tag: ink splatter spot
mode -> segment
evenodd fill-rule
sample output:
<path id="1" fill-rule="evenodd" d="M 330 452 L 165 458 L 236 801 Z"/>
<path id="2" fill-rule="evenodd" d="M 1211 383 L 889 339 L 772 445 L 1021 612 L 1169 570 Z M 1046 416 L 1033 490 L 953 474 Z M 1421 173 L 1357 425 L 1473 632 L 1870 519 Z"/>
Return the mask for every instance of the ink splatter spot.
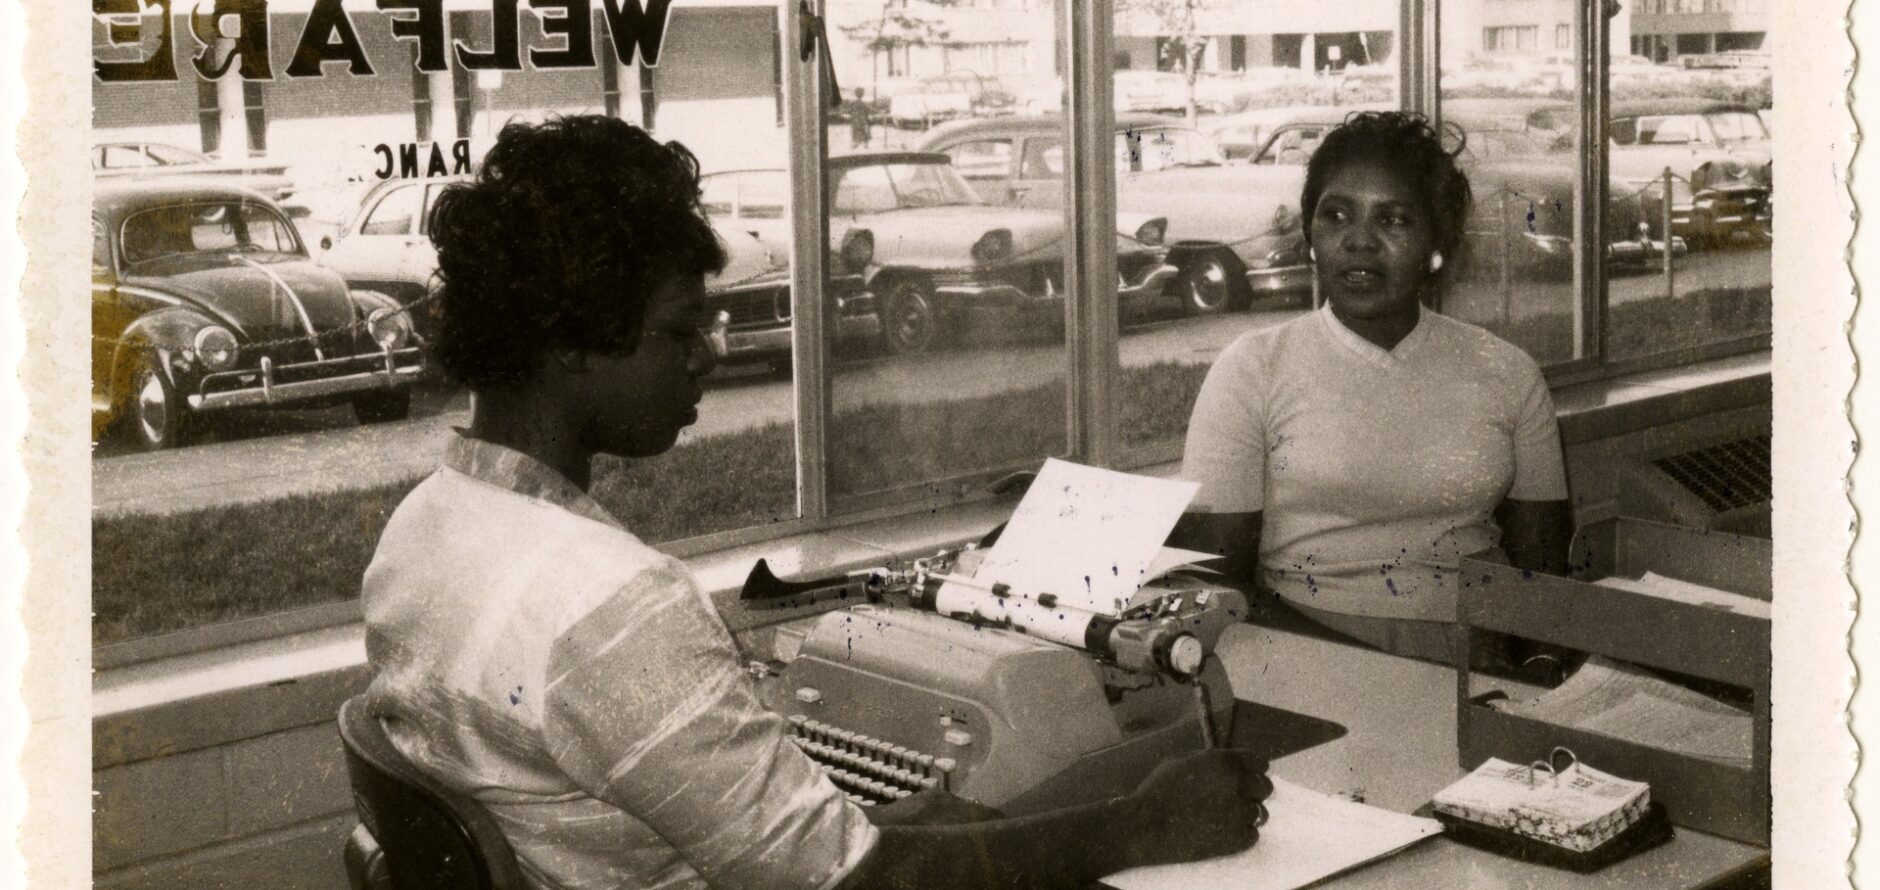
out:
<path id="1" fill-rule="evenodd" d="M 522 690 L 522 686 L 517 686 L 514 690 L 508 694 L 509 703 L 513 706 L 519 705 Z"/>
<path id="2" fill-rule="evenodd" d="M 1386 578 L 1386 586 L 1392 596 L 1396 596 L 1401 595 L 1399 590 L 1396 587 L 1393 579 Z"/>

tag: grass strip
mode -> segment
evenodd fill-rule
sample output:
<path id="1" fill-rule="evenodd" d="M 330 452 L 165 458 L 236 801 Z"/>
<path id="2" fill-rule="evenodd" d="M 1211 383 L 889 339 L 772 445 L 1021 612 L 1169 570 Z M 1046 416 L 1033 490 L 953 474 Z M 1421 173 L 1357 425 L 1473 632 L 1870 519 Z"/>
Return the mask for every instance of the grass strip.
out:
<path id="1" fill-rule="evenodd" d="M 414 480 L 364 489 L 320 491 L 267 501 L 164 514 L 108 514 L 93 519 L 93 641 L 95 645 L 352 598 L 391 512 L 418 481 Z M 1061 381 L 989 397 L 914 406 L 870 405 L 838 413 L 831 429 L 831 463 L 837 495 L 861 493 L 1037 459 L 1065 451 L 1065 393 Z M 682 444 L 656 459 L 630 462 L 606 457 L 597 462 L 592 495 L 645 541 L 660 542 L 790 519 L 795 515 L 794 442 L 789 425 L 773 424 Z M 1206 366 L 1162 363 L 1124 371 L 1124 440 L 1133 444 L 1180 437 Z"/>

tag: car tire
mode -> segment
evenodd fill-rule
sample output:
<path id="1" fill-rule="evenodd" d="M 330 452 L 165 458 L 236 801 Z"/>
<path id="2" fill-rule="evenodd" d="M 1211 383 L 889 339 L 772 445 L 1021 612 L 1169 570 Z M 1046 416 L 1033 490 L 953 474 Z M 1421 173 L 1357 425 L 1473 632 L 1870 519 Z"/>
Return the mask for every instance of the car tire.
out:
<path id="1" fill-rule="evenodd" d="M 362 426 L 404 420 L 410 415 L 411 396 L 409 391 L 400 389 L 368 392 L 354 396 L 351 403 L 355 417 Z"/>
<path id="2" fill-rule="evenodd" d="M 891 355 L 919 354 L 928 350 L 938 338 L 941 320 L 936 311 L 933 288 L 924 278 L 904 277 L 894 281 L 881 298 L 879 308 L 883 351 Z"/>
<path id="3" fill-rule="evenodd" d="M 124 431 L 134 446 L 145 451 L 158 451 L 179 447 L 192 433 L 194 417 L 161 367 L 159 358 L 153 355 L 141 361 L 129 379 L 128 396 L 123 423 Z"/>
<path id="4" fill-rule="evenodd" d="M 1196 254 L 1184 264 L 1179 290 L 1183 300 L 1183 313 L 1193 316 L 1215 315 L 1243 307 L 1246 301 L 1239 285 L 1238 263 L 1222 251 L 1216 250 Z"/>

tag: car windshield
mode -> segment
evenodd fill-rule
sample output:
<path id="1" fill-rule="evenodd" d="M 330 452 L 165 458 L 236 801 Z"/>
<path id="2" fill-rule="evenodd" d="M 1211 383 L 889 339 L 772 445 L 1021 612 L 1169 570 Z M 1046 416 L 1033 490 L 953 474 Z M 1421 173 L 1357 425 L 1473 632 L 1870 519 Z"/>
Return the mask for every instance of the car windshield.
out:
<path id="1" fill-rule="evenodd" d="M 1724 141 L 1767 140 L 1770 136 L 1757 115 L 1746 111 L 1712 113 L 1706 116 L 1717 139 Z"/>
<path id="2" fill-rule="evenodd" d="M 232 202 L 209 202 L 172 205 L 142 211 L 127 217 L 122 228 L 121 253 L 126 263 L 134 264 L 176 255 L 201 252 L 249 250 L 300 253 L 299 243 L 290 225 L 270 208 L 256 204 Z"/>
<path id="3" fill-rule="evenodd" d="M 150 144 L 145 147 L 145 152 L 160 164 L 166 166 L 208 163 L 210 159 L 205 156 L 179 148 L 161 144 Z"/>
<path id="4" fill-rule="evenodd" d="M 850 167 L 841 171 L 832 204 L 835 213 L 846 215 L 883 212 L 900 209 L 971 204 L 979 203 L 977 196 L 948 163 L 936 161 L 896 161 L 896 162 Z"/>
<path id="5" fill-rule="evenodd" d="M 1195 130 L 1169 127 L 1129 129 L 1117 135 L 1116 155 L 1119 169 L 1127 162 L 1130 170 L 1145 172 L 1181 167 L 1218 166 L 1224 163 L 1224 159 L 1214 141 Z"/>

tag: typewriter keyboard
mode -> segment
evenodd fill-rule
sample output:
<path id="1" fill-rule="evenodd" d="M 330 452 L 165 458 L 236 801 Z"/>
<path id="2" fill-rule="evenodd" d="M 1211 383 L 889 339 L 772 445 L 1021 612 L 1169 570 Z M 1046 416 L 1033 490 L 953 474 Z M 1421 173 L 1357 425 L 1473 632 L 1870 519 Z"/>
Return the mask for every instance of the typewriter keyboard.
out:
<path id="1" fill-rule="evenodd" d="M 952 758 L 938 757 L 857 732 L 846 730 L 799 715 L 789 716 L 792 741 L 823 769 L 850 798 L 865 806 L 898 800 L 924 789 L 945 788 L 958 763 Z"/>

